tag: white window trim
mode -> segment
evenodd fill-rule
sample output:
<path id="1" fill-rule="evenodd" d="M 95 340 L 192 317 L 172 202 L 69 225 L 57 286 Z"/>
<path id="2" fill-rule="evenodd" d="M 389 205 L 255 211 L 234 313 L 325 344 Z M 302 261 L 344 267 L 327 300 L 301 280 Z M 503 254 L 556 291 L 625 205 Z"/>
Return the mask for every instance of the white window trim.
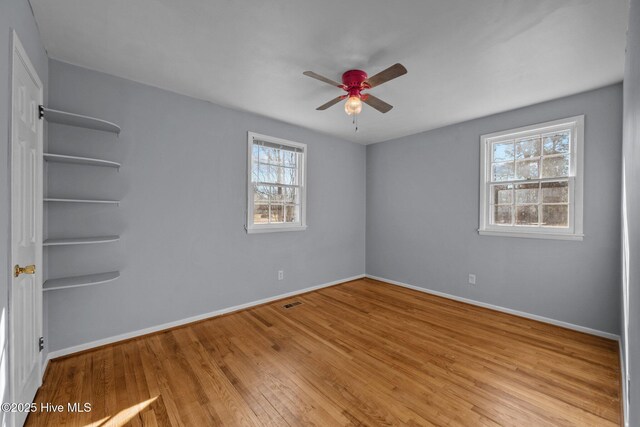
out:
<path id="1" fill-rule="evenodd" d="M 247 145 L 247 183 L 246 187 L 247 197 L 247 201 L 245 229 L 248 234 L 293 231 L 303 231 L 307 229 L 306 218 L 306 193 L 307 183 L 306 176 L 308 149 L 306 144 L 269 136 L 252 132 L 248 132 Z M 282 145 L 300 148 L 303 150 L 302 163 L 300 166 L 300 178 L 301 182 L 300 189 L 300 223 L 295 225 L 289 224 L 253 224 L 253 211 L 254 205 L 251 173 L 252 169 L 252 157 L 253 143 L 254 139 L 260 140 Z"/>
<path id="2" fill-rule="evenodd" d="M 573 240 L 583 241 L 583 204 L 584 126 L 584 115 L 541 123 L 514 129 L 482 135 L 480 139 L 481 148 L 480 165 L 480 225 L 478 231 L 480 235 L 512 237 L 546 239 Z M 564 127 L 571 127 L 572 131 L 571 150 L 571 169 L 569 179 L 572 183 L 569 193 L 569 227 L 565 229 L 543 228 L 528 228 L 525 226 L 499 226 L 490 224 L 489 185 L 491 162 L 488 157 L 492 154 L 487 148 L 489 144 L 503 138 L 525 137 L 529 134 L 550 131 Z"/>

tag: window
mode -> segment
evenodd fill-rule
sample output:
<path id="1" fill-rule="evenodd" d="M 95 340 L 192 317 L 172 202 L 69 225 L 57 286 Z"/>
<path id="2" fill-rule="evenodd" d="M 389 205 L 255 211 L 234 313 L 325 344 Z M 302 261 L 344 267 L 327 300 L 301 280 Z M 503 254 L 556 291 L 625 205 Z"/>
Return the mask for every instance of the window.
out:
<path id="1" fill-rule="evenodd" d="M 583 142 L 584 115 L 481 136 L 480 234 L 519 237 L 582 240 L 582 206 Z"/>
<path id="2" fill-rule="evenodd" d="M 307 149 L 305 144 L 285 140 L 249 132 L 248 137 L 248 198 L 246 231 L 250 233 L 285 231 L 300 231 L 306 229 L 305 213 L 306 191 L 305 177 Z"/>

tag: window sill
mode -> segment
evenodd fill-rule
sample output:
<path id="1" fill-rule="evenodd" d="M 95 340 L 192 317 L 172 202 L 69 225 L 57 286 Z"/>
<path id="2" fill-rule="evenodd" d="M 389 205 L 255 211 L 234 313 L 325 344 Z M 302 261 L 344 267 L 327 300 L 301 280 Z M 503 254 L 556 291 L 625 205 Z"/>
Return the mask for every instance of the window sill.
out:
<path id="1" fill-rule="evenodd" d="M 249 228 L 245 227 L 247 234 L 271 233 L 276 232 L 302 231 L 305 231 L 307 228 L 306 224 L 302 226 L 275 226 L 267 227 L 251 227 Z"/>
<path id="2" fill-rule="evenodd" d="M 478 231 L 480 235 L 495 236 L 507 237 L 524 238 L 544 239 L 559 240 L 582 241 L 585 234 L 552 233 L 518 231 L 487 230 L 479 229 Z"/>

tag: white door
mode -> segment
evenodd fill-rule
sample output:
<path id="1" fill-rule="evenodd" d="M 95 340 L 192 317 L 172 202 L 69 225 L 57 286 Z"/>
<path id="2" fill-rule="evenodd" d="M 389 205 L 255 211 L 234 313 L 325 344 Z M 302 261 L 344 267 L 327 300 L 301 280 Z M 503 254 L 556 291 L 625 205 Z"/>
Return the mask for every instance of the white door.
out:
<path id="1" fill-rule="evenodd" d="M 9 317 L 10 354 L 11 402 L 32 402 L 36 392 L 41 383 L 41 361 L 39 343 L 42 327 L 42 161 L 42 122 L 39 118 L 38 106 L 42 104 L 42 85 L 15 32 L 13 33 L 12 81 L 11 146 L 11 269 Z M 15 425 L 22 426 L 27 413 L 16 413 L 14 421 Z"/>

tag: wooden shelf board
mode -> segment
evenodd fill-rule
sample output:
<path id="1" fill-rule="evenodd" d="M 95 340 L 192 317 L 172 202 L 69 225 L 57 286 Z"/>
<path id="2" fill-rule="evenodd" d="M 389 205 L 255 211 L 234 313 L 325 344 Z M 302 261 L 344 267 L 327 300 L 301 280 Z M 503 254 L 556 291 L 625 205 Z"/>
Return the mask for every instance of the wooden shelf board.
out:
<path id="1" fill-rule="evenodd" d="M 53 279 L 49 279 L 44 282 L 43 290 L 46 291 L 79 287 L 91 286 L 110 282 L 120 278 L 120 271 L 114 271 L 112 272 L 94 274 Z"/>

